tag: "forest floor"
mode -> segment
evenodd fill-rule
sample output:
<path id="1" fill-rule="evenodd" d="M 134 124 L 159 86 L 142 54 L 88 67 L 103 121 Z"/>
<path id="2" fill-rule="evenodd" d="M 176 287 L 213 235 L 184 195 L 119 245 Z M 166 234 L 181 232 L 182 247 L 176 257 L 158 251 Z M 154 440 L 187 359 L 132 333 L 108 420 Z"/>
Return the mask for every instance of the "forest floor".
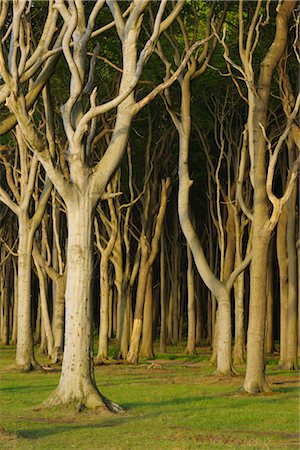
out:
<path id="1" fill-rule="evenodd" d="M 38 407 L 56 386 L 59 378 L 59 366 L 44 372 L 18 373 L 14 367 L 14 347 L 0 347 L 0 449 L 47 449 L 56 450 L 73 448 L 82 449 L 125 449 L 185 449 L 288 449 L 299 448 L 299 372 L 282 371 L 277 367 L 278 355 L 269 356 L 267 369 L 268 379 L 273 393 L 251 396 L 241 392 L 245 367 L 238 367 L 238 376 L 222 378 L 214 374 L 214 369 L 209 363 L 208 349 L 197 348 L 197 356 L 184 356 L 181 348 L 169 347 L 167 355 L 159 355 L 156 360 L 142 362 L 135 366 L 112 364 L 97 366 L 95 370 L 98 387 L 103 394 L 124 408 L 125 412 L 121 414 L 103 413 L 85 410 L 80 413 L 71 408 L 38 409 Z M 45 364 L 45 359 L 37 352 L 37 359 Z"/>

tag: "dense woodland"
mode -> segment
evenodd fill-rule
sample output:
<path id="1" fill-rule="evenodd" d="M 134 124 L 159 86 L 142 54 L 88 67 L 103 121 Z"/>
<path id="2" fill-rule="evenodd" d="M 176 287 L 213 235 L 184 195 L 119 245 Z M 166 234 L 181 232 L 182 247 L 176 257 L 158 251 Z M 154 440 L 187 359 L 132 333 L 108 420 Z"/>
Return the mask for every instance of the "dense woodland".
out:
<path id="1" fill-rule="evenodd" d="M 20 0 L 2 0 L 0 7 L 0 161 L 0 242 L 1 344 L 16 345 L 16 368 L 26 371 L 40 368 L 33 349 L 37 346 L 49 356 L 50 364 L 63 364 L 60 381 L 47 404 L 78 402 L 89 408 L 104 406 L 115 412 L 120 408 L 99 393 L 93 377 L 93 365 L 108 362 L 110 340 L 115 339 L 119 350 L 113 357 L 135 365 L 140 357 L 153 358 L 153 341 L 159 341 L 160 352 L 166 352 L 166 345 L 185 341 L 187 354 L 194 354 L 203 345 L 212 347 L 212 362 L 220 375 L 234 375 L 234 365 L 246 364 L 244 390 L 252 394 L 269 390 L 265 374 L 266 354 L 277 350 L 280 367 L 297 369 L 299 325 L 298 280 L 299 256 L 297 179 L 299 167 L 300 130 L 298 126 L 299 94 L 299 12 L 296 1 L 115 1 L 51 0 L 47 2 Z M 94 339 L 99 349 L 93 355 Z"/>

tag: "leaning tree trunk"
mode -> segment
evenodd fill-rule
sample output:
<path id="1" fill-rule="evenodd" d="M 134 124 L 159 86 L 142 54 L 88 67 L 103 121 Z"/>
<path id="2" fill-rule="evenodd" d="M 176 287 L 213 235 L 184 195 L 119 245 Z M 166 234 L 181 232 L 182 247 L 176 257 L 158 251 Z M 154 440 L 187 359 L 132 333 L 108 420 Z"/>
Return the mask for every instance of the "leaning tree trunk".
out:
<path id="1" fill-rule="evenodd" d="M 65 297 L 66 318 L 64 355 L 60 380 L 57 389 L 51 394 L 46 403 L 47 407 L 58 404 L 74 404 L 80 407 L 95 408 L 102 408 L 107 407 L 111 410 L 118 410 L 118 407 L 102 396 L 98 390 L 94 379 L 92 326 L 91 281 L 93 276 L 92 243 L 92 237 L 93 209 L 87 193 L 67 201 L 68 235 L 68 273 Z"/>
<path id="2" fill-rule="evenodd" d="M 142 340 L 140 356 L 147 358 L 151 358 L 154 357 L 153 348 L 153 295 L 152 274 L 152 270 L 150 269 L 147 280 L 145 299 L 143 325 Z"/>

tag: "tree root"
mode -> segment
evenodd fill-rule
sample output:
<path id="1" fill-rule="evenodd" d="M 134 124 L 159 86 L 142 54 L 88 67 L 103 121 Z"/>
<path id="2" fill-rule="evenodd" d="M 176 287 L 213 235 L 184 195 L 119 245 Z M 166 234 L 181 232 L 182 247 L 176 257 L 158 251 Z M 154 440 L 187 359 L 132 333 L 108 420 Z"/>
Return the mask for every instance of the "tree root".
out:
<path id="1" fill-rule="evenodd" d="M 119 413 L 124 412 L 124 409 L 104 396 L 98 391 L 94 391 L 92 390 L 84 395 L 80 396 L 73 396 L 70 394 L 65 395 L 58 390 L 60 389 L 56 389 L 41 406 L 41 408 L 49 408 L 59 406 L 61 405 L 74 407 L 79 413 L 85 409 L 95 409 L 107 411 L 115 413 Z"/>

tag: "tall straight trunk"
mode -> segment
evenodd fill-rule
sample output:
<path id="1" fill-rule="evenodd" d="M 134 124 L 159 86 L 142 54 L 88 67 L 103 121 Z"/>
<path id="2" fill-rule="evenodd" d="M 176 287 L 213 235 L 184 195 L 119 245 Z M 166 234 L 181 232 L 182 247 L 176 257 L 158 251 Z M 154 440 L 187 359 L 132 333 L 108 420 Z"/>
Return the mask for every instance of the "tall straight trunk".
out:
<path id="1" fill-rule="evenodd" d="M 296 197 L 297 195 L 296 186 L 294 186 L 293 191 L 289 200 L 288 205 L 287 232 L 287 243 L 288 265 L 288 306 L 287 329 L 287 356 L 286 367 L 290 370 L 294 370 L 298 368 L 297 355 L 297 346 L 298 342 L 297 335 L 297 315 L 298 311 L 297 304 L 297 268 L 295 227 L 296 225 Z M 292 165 L 290 161 L 290 166 Z"/>
<path id="2" fill-rule="evenodd" d="M 274 218 L 272 222 L 269 216 L 269 203 L 266 190 L 267 177 L 266 164 L 266 140 L 263 130 L 267 130 L 267 119 L 270 90 L 274 70 L 284 52 L 287 43 L 288 25 L 288 20 L 296 5 L 296 1 L 283 1 L 277 11 L 275 35 L 273 41 L 260 65 L 259 77 L 256 86 L 253 76 L 251 56 L 249 59 L 249 53 L 242 53 L 244 68 L 248 78 L 248 105 L 249 109 L 248 116 L 249 148 L 251 163 L 250 177 L 254 188 L 252 226 L 253 230 L 252 257 L 250 273 L 250 294 L 247 348 L 247 364 L 244 391 L 251 393 L 269 391 L 265 376 L 265 333 L 267 305 L 266 293 L 267 289 L 267 274 L 268 252 L 272 231 L 279 217 Z"/>
<path id="3" fill-rule="evenodd" d="M 172 325 L 173 329 L 172 334 L 172 341 L 171 341 L 173 345 L 177 345 L 179 338 L 179 298 L 178 294 L 179 278 L 179 261 L 178 232 L 177 221 L 175 227 L 173 253 L 172 251 L 173 262 L 172 260 L 173 272 L 173 285 L 170 287 L 173 291 L 173 316 Z"/>
<path id="4" fill-rule="evenodd" d="M 65 322 L 64 318 L 65 308 L 65 296 L 67 268 L 65 271 L 63 275 L 58 277 L 55 282 L 55 297 L 53 317 L 54 317 L 53 324 L 53 328 L 54 346 L 53 353 L 52 362 L 55 363 L 62 360 L 63 351 L 64 335 L 64 328 Z"/>
<path id="5" fill-rule="evenodd" d="M 266 353 L 271 353 L 274 351 L 273 324 L 274 297 L 273 278 L 273 247 L 272 240 L 269 249 L 268 258 L 267 281 L 267 312 L 266 335 Z"/>
<path id="6" fill-rule="evenodd" d="M 150 270 L 148 275 L 146 289 L 146 290 L 143 319 L 143 329 L 142 333 L 141 356 L 143 357 L 150 358 L 154 356 L 153 349 L 153 297 L 152 274 L 152 270 Z"/>
<path id="7" fill-rule="evenodd" d="M 62 403 L 72 403 L 90 408 L 101 408 L 105 405 L 110 409 L 114 410 L 114 406 L 98 391 L 94 378 L 93 357 L 92 316 L 91 291 L 91 283 L 93 275 L 92 240 L 93 208 L 87 194 L 82 193 L 67 201 L 68 237 L 68 273 L 65 298 L 66 318 L 64 355 L 60 380 L 57 389 L 51 394 L 46 403 L 49 406 Z"/>
<path id="8" fill-rule="evenodd" d="M 122 287 L 121 301 L 120 318 L 120 334 L 119 353 L 118 358 L 126 359 L 128 351 L 128 329 L 129 325 L 128 320 L 129 319 L 128 312 L 128 306 L 130 286 L 127 280 L 123 278 Z"/>
<path id="9" fill-rule="evenodd" d="M 166 303 L 165 280 L 165 258 L 164 237 L 164 233 L 162 233 L 161 243 L 160 256 L 160 321 L 161 319 L 160 328 L 160 352 L 166 353 L 166 337 L 167 333 L 166 326 Z"/>
<path id="10" fill-rule="evenodd" d="M 230 294 L 225 291 L 220 296 L 218 300 L 219 321 L 218 326 L 218 341 L 217 364 L 217 373 L 221 375 L 227 375 L 231 374 L 233 370 L 232 366 L 231 343 L 232 338 L 231 327 L 231 309 Z"/>
<path id="11" fill-rule="evenodd" d="M 256 393 L 269 390 L 265 376 L 265 330 L 267 302 L 266 303 L 267 277 L 268 251 L 270 236 L 262 236 L 260 232 L 260 220 L 259 216 L 254 219 L 253 224 L 254 229 L 253 234 L 252 259 L 250 271 L 250 292 L 249 315 L 249 319 L 247 337 L 247 362 L 246 375 L 244 383 L 244 389 L 250 393 Z"/>
<path id="12" fill-rule="evenodd" d="M 173 311 L 174 299 L 173 290 L 171 286 L 170 287 L 169 297 L 168 310 L 168 317 L 167 326 L 168 324 L 167 331 L 167 340 L 168 344 L 171 344 L 173 336 Z"/>
<path id="13" fill-rule="evenodd" d="M 234 285 L 234 298 L 235 330 L 235 336 L 233 354 L 233 358 L 234 364 L 241 364 L 245 359 L 245 328 L 244 305 L 244 272 L 242 272 L 237 278 Z"/>
<path id="14" fill-rule="evenodd" d="M 99 336 L 99 343 L 98 352 L 96 358 L 96 362 L 98 363 L 108 359 L 108 342 L 109 320 L 109 282 L 108 269 L 109 257 L 103 252 L 101 256 L 100 267 L 100 313 Z"/>
<path id="15" fill-rule="evenodd" d="M 195 334 L 196 330 L 195 304 L 195 291 L 194 276 L 192 254 L 190 249 L 187 243 L 187 257 L 188 261 L 187 276 L 187 284 L 188 306 L 188 337 L 186 351 L 187 354 L 196 354 L 196 338 Z"/>
<path id="16" fill-rule="evenodd" d="M 9 345 L 10 325 L 9 315 L 10 311 L 10 266 L 11 258 L 9 257 L 6 262 L 2 270 L 3 284 L 1 287 L 2 291 L 1 292 L 1 345 Z"/>
<path id="17" fill-rule="evenodd" d="M 202 308 L 201 303 L 201 299 L 199 295 L 196 295 L 195 300 L 196 300 L 195 305 L 195 318 L 196 322 L 195 327 L 195 347 L 198 346 L 202 345 L 203 333 L 203 329 L 204 321 Z"/>
<path id="18" fill-rule="evenodd" d="M 287 251 L 286 244 L 287 222 L 287 205 L 284 207 L 277 226 L 276 244 L 277 252 L 277 258 L 279 270 L 280 296 L 280 358 L 279 365 L 283 367 L 285 366 L 287 359 L 287 336 L 288 292 L 288 270 Z"/>
<path id="19" fill-rule="evenodd" d="M 209 291 L 207 295 L 207 344 L 210 345 L 212 344 L 212 295 L 210 291 Z M 197 313 L 197 321 L 199 320 L 198 315 Z"/>
<path id="20" fill-rule="evenodd" d="M 31 302 L 31 279 L 32 249 L 33 237 L 30 231 L 29 218 L 28 220 L 27 214 L 19 214 L 19 235 L 18 258 L 18 304 L 17 308 L 18 312 L 17 327 L 16 366 L 23 371 L 28 371 L 37 366 L 34 356 L 33 342 L 32 325 Z"/>
<path id="21" fill-rule="evenodd" d="M 17 318 L 18 314 L 17 310 L 18 298 L 18 275 L 17 264 L 14 258 L 13 260 L 13 272 L 14 276 L 13 281 L 13 318 L 12 331 L 11 342 L 12 344 L 16 344 L 17 338 Z"/>

